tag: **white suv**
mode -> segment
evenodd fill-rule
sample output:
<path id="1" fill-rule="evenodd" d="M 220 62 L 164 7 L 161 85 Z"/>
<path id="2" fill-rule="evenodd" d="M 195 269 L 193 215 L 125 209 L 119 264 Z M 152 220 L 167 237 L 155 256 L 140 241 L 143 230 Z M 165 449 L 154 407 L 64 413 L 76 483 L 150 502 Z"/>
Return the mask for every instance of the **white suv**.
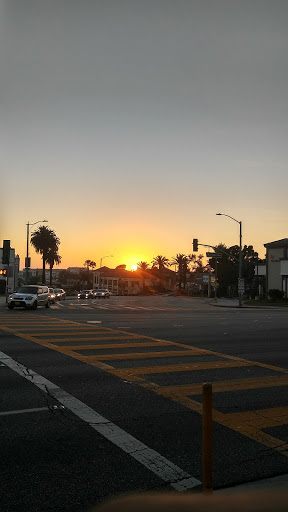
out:
<path id="1" fill-rule="evenodd" d="M 8 308 L 12 309 L 15 307 L 22 307 L 35 309 L 39 306 L 44 306 L 49 309 L 50 304 L 50 300 L 49 291 L 47 286 L 35 285 L 24 285 L 15 292 L 9 295 L 8 300 Z"/>
<path id="2" fill-rule="evenodd" d="M 109 293 L 108 289 L 95 289 L 93 290 L 94 298 L 101 298 L 105 299 L 110 298 L 110 291 Z"/>

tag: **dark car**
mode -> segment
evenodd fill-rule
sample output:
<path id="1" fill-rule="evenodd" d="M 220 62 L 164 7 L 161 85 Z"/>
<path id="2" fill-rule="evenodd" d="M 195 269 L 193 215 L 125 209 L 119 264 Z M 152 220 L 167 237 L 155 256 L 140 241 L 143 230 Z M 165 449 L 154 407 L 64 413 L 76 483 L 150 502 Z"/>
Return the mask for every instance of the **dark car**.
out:
<path id="1" fill-rule="evenodd" d="M 93 290 L 83 290 L 78 293 L 78 297 L 79 299 L 81 298 L 86 299 L 93 298 Z"/>
<path id="2" fill-rule="evenodd" d="M 54 290 L 55 295 L 55 299 L 60 301 L 61 300 L 65 300 L 66 298 L 66 294 L 65 290 L 56 288 Z"/>

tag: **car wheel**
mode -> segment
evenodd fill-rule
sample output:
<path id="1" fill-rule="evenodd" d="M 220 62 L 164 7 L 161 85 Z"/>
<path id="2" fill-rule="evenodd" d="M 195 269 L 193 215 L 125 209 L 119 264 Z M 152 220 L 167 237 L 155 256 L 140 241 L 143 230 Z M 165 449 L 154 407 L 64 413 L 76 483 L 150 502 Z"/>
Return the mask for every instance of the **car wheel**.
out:
<path id="1" fill-rule="evenodd" d="M 8 309 L 14 309 L 14 305 L 10 304 L 8 305 Z"/>
<path id="2" fill-rule="evenodd" d="M 38 305 L 37 301 L 35 301 L 32 306 L 32 309 L 35 310 L 36 310 Z"/>
<path id="3" fill-rule="evenodd" d="M 46 308 L 49 308 L 50 306 L 50 301 L 47 301 L 45 305 Z"/>

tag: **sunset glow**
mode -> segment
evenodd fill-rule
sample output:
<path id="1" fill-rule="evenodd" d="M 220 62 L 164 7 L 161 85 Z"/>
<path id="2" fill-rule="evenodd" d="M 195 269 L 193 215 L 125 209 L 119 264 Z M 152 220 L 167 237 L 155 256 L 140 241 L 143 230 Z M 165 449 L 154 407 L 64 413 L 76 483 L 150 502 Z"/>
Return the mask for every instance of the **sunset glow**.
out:
<path id="1" fill-rule="evenodd" d="M 162 2 L 141 2 L 141 9 L 131 2 L 131 9 L 119 8 L 117 0 L 109 2 L 86 2 L 79 18 L 77 2 L 49 2 L 49 19 L 43 2 L 37 2 L 37 13 L 20 0 L 9 4 L 1 13 L 1 22 L 6 27 L 1 72 L 5 80 L 3 111 L 5 126 L 1 139 L 1 159 L 4 172 L 0 196 L 1 240 L 8 239 L 20 258 L 20 269 L 24 268 L 27 248 L 26 225 L 31 222 L 31 235 L 41 219 L 48 219 L 48 225 L 60 239 L 61 268 L 82 267 L 87 258 L 111 268 L 125 264 L 128 271 L 140 261 L 149 263 L 159 254 L 173 260 L 177 253 L 191 254 L 193 237 L 199 239 L 199 253 L 206 253 L 205 244 L 213 246 L 224 242 L 228 247 L 239 243 L 239 227 L 227 217 L 217 217 L 216 212 L 223 212 L 242 222 L 243 244 L 252 245 L 262 259 L 265 253 L 264 243 L 287 237 L 287 117 L 285 109 L 288 81 L 285 69 L 288 48 L 286 2 L 280 2 L 277 9 L 267 1 L 260 11 L 254 2 L 241 4 L 241 23 L 238 18 L 238 3 L 228 1 L 224 16 L 217 2 L 209 2 L 209 10 L 200 2 L 184 0 L 179 8 L 176 2 L 170 2 L 163 22 Z M 41 256 L 30 246 L 31 268 L 42 268 Z M 37 22 L 37 31 L 29 30 Z M 109 4 L 115 5 L 117 17 Z"/>
<path id="2" fill-rule="evenodd" d="M 131 269 L 134 271 L 138 270 L 137 269 L 137 264 L 136 266 L 135 264 L 131 266 Z"/>

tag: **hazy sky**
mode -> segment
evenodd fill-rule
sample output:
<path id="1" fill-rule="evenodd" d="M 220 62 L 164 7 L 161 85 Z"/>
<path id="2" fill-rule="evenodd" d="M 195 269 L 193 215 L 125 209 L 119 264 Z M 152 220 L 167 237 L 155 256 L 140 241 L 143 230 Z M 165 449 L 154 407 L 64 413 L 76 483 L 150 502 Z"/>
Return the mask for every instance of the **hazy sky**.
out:
<path id="1" fill-rule="evenodd" d="M 125 263 L 129 266 L 141 260 L 149 261 L 158 254 L 173 257 L 179 252 L 192 253 L 191 239 L 198 238 L 200 243 L 233 245 L 239 242 L 239 226 L 228 218 L 214 216 L 219 210 L 243 222 L 243 243 L 250 244 L 264 257 L 264 243 L 287 237 L 288 143 L 288 0 L 0 0 L 1 198 L 1 239 L 9 239 L 19 254 L 23 267 L 26 248 L 26 225 L 46 218 L 61 240 L 62 268 L 81 265 L 88 258 L 100 263 L 100 257 L 114 254 L 104 262 L 109 266 Z M 41 266 L 39 256 L 31 249 L 32 267 Z"/>

